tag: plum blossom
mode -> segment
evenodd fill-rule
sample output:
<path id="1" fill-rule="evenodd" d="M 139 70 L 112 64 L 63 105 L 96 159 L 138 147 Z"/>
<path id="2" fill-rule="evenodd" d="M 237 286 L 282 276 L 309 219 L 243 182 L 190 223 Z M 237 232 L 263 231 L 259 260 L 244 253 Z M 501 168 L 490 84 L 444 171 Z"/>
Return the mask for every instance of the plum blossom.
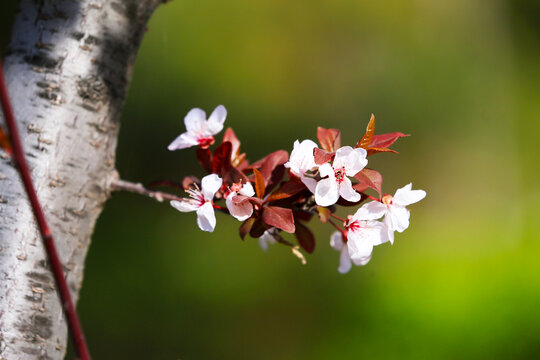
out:
<path id="1" fill-rule="evenodd" d="M 250 182 L 248 182 L 243 185 L 237 184 L 233 184 L 231 187 L 231 191 L 226 199 L 226 205 L 228 210 L 230 214 L 238 220 L 243 221 L 247 219 L 252 215 L 253 211 L 253 205 L 248 201 L 244 199 L 243 201 L 237 202 L 234 201 L 238 194 L 247 197 L 251 197 L 255 195 L 255 192 Z"/>
<path id="2" fill-rule="evenodd" d="M 380 214 L 379 218 L 384 215 L 383 223 L 387 226 L 389 240 L 393 245 L 394 237 L 394 231 L 403 232 L 409 225 L 410 211 L 405 207 L 421 200 L 426 196 L 426 192 L 423 190 L 412 190 L 412 183 L 410 183 L 405 186 L 397 190 L 394 196 L 388 195 L 383 196 L 382 202 L 374 201 L 364 205 L 370 214 Z"/>
<path id="3" fill-rule="evenodd" d="M 340 231 L 336 231 L 331 235 L 330 242 L 331 247 L 340 252 L 340 259 L 339 263 L 338 272 L 343 274 L 347 273 L 351 269 L 352 265 L 351 259 L 349 255 L 348 248 L 347 244 L 344 242 L 342 233 Z"/>
<path id="4" fill-rule="evenodd" d="M 271 229 L 265 231 L 261 237 L 259 237 L 259 244 L 260 248 L 264 251 L 268 251 L 269 244 L 274 244 L 277 242 L 275 238 L 274 234 L 277 230 L 275 228 L 271 228 Z"/>
<path id="5" fill-rule="evenodd" d="M 319 167 L 320 176 L 324 178 L 317 183 L 315 191 L 315 200 L 318 205 L 323 206 L 330 206 L 336 203 L 341 195 L 346 200 L 352 202 L 358 202 L 362 196 L 353 189 L 351 181 L 347 176 L 354 176 L 366 166 L 368 162 L 366 158 L 367 154 L 366 150 L 362 148 L 353 148 L 348 145 L 337 150 L 332 164 L 326 163 Z"/>
<path id="6" fill-rule="evenodd" d="M 284 164 L 285 167 L 290 169 L 291 172 L 300 178 L 302 182 L 306 185 L 311 192 L 315 192 L 315 188 L 317 183 L 314 179 L 305 176 L 305 173 L 310 170 L 314 170 L 317 166 L 315 161 L 313 152 L 315 148 L 318 148 L 317 144 L 311 140 L 303 140 L 301 143 L 296 139 L 288 162 Z"/>
<path id="7" fill-rule="evenodd" d="M 190 198 L 182 201 L 178 201 L 174 200 L 170 202 L 173 207 L 182 212 L 187 212 L 196 211 L 197 215 L 197 222 L 200 229 L 204 231 L 213 232 L 216 225 L 216 220 L 213 205 L 213 199 L 215 194 L 220 188 L 223 181 L 217 174 L 211 174 L 202 178 L 200 191 L 198 188 L 187 190 Z"/>
<path id="8" fill-rule="evenodd" d="M 206 121 L 206 113 L 197 107 L 189 111 L 184 120 L 187 131 L 178 136 L 168 147 L 169 151 L 177 150 L 199 145 L 201 148 L 205 149 L 214 143 L 214 135 L 218 134 L 223 129 L 223 125 L 227 115 L 227 111 L 223 105 L 218 105 Z"/>

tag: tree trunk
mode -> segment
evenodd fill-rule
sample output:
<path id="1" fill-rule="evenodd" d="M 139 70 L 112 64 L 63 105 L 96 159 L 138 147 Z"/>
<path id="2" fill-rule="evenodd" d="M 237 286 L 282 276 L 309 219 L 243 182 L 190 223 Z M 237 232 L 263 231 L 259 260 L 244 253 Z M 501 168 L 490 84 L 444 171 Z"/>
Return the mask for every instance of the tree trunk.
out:
<path id="1" fill-rule="evenodd" d="M 160 0 L 21 0 L 10 45 L 4 62 L 5 76 L 37 192 L 54 235 L 73 297 L 77 300 L 83 274 L 84 262 L 95 223 L 108 197 L 110 180 L 115 176 L 115 153 L 120 116 L 135 58 L 148 19 Z M 12 162 L 2 153 L 0 166 L 0 359 L 61 359 L 65 355 L 67 329 L 46 256 L 27 198 Z"/>

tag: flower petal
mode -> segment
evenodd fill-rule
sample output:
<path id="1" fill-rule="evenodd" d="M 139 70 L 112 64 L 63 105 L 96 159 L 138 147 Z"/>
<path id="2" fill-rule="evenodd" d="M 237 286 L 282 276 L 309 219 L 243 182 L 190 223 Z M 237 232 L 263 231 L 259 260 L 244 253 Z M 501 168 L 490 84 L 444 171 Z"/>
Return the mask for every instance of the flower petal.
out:
<path id="1" fill-rule="evenodd" d="M 364 262 L 366 258 L 370 257 L 373 250 L 373 245 L 371 239 L 363 234 L 359 233 L 362 231 L 349 231 L 348 236 L 348 240 L 347 245 L 349 254 L 351 259 L 355 264 Z"/>
<path id="2" fill-rule="evenodd" d="M 350 258 L 347 246 L 345 246 L 341 249 L 340 256 L 340 261 L 338 269 L 338 272 L 342 274 L 349 272 L 352 266 L 351 262 L 351 258 Z"/>
<path id="3" fill-rule="evenodd" d="M 401 232 L 408 228 L 409 224 L 410 212 L 405 207 L 397 205 L 391 205 L 389 214 L 391 217 L 392 226 L 392 230 L 396 231 Z"/>
<path id="4" fill-rule="evenodd" d="M 396 205 L 406 206 L 417 202 L 421 200 L 426 196 L 426 192 L 423 190 L 412 190 L 412 182 L 403 187 L 397 190 L 392 200 Z"/>
<path id="5" fill-rule="evenodd" d="M 199 207 L 199 206 L 188 199 L 184 200 L 186 201 L 178 201 L 174 200 L 170 202 L 171 206 L 182 212 L 189 212 L 196 211 Z"/>
<path id="6" fill-rule="evenodd" d="M 307 139 L 302 141 L 301 144 L 297 139 L 294 143 L 294 146 L 288 161 L 285 165 L 285 167 L 290 168 L 293 173 L 298 176 L 302 175 L 307 171 L 312 169 L 316 166 L 314 157 L 313 152 L 314 148 L 317 148 L 317 144 L 311 140 Z"/>
<path id="7" fill-rule="evenodd" d="M 332 166 L 336 169 L 343 167 L 345 170 L 347 176 L 354 176 L 366 166 L 368 162 L 366 158 L 367 154 L 366 150 L 362 148 L 358 148 L 354 149 L 350 146 L 346 146 L 341 148 L 336 151 L 336 155 Z"/>
<path id="8" fill-rule="evenodd" d="M 260 248 L 264 251 L 266 251 L 268 250 L 269 244 L 273 244 L 277 242 L 276 241 L 273 235 L 267 230 L 266 230 L 260 238 L 259 236 L 259 244 Z"/>
<path id="9" fill-rule="evenodd" d="M 350 202 L 357 202 L 361 200 L 361 195 L 353 189 L 351 181 L 346 177 L 344 177 L 342 182 L 339 186 L 339 192 L 341 196 L 342 197 L 346 200 Z"/>
<path id="10" fill-rule="evenodd" d="M 363 206 L 359 208 L 353 216 L 353 220 L 375 220 L 380 218 L 386 214 L 388 210 L 387 206 L 378 201 L 373 201 L 363 205 Z"/>
<path id="11" fill-rule="evenodd" d="M 201 191 L 205 200 L 209 201 L 213 200 L 215 194 L 220 188 L 223 182 L 221 178 L 216 174 L 210 174 L 201 179 Z"/>
<path id="12" fill-rule="evenodd" d="M 323 206 L 330 206 L 336 203 L 339 198 L 339 192 L 338 185 L 334 177 L 329 178 L 320 180 L 317 184 L 315 191 L 315 200 L 318 205 Z"/>
<path id="13" fill-rule="evenodd" d="M 249 218 L 253 213 L 253 206 L 250 201 L 246 200 L 239 203 L 235 204 L 234 199 L 237 196 L 235 192 L 231 192 L 226 199 L 226 205 L 231 215 L 241 222 Z"/>
<path id="14" fill-rule="evenodd" d="M 200 229 L 204 231 L 213 232 L 216 225 L 216 220 L 214 210 L 211 202 L 209 201 L 197 209 L 197 222 Z"/>
<path id="15" fill-rule="evenodd" d="M 370 255 L 366 257 L 358 258 L 352 260 L 355 265 L 359 266 L 363 266 L 367 264 L 371 260 L 372 254 L 370 254 Z"/>
<path id="16" fill-rule="evenodd" d="M 335 179 L 335 176 L 334 169 L 331 164 L 325 163 L 319 167 L 319 172 L 321 177 L 325 177 L 327 176 L 331 178 Z"/>
<path id="17" fill-rule="evenodd" d="M 315 179 L 307 177 L 303 175 L 300 178 L 302 182 L 312 193 L 315 193 L 316 185 L 317 187 L 317 182 Z"/>
<path id="18" fill-rule="evenodd" d="M 392 223 L 390 215 L 386 215 L 383 220 L 384 225 L 385 224 L 387 232 L 388 241 L 392 244 L 394 243 L 394 232 Z"/>
<path id="19" fill-rule="evenodd" d="M 185 117 L 184 120 L 185 125 L 188 132 L 194 135 L 198 135 L 202 134 L 206 126 L 206 115 L 204 111 L 198 108 L 192 108 Z"/>
<path id="20" fill-rule="evenodd" d="M 168 147 L 168 150 L 172 151 L 187 148 L 198 145 L 198 142 L 196 137 L 192 134 L 188 132 L 186 132 L 181 134 L 176 138 L 173 141 Z"/>
<path id="21" fill-rule="evenodd" d="M 256 194 L 252 185 L 249 181 L 244 184 L 239 192 L 239 194 L 250 197 L 252 197 Z"/>
<path id="22" fill-rule="evenodd" d="M 342 249 L 344 244 L 342 234 L 340 231 L 334 231 L 336 232 L 332 233 L 330 240 L 330 246 L 336 250 L 338 250 L 338 251 Z"/>
<path id="23" fill-rule="evenodd" d="M 211 136 L 216 134 L 220 132 L 223 128 L 225 120 L 227 115 L 227 111 L 223 105 L 218 105 L 214 110 L 210 116 L 207 123 L 207 130 L 208 134 L 207 135 Z"/>

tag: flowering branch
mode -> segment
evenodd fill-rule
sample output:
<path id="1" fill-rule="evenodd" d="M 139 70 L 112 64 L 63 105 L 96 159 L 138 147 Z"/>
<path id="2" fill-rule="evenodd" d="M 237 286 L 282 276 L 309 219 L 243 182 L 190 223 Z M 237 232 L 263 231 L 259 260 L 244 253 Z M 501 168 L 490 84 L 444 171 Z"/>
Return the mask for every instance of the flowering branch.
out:
<path id="1" fill-rule="evenodd" d="M 140 183 L 135 183 L 120 179 L 114 179 L 109 186 L 112 191 L 123 191 L 135 193 L 151 198 L 159 202 L 176 200 L 177 201 L 182 201 L 182 198 L 172 194 L 158 191 L 153 191 L 146 188 Z"/>
<path id="2" fill-rule="evenodd" d="M 51 268 L 58 290 L 62 306 L 78 358 L 82 360 L 90 360 L 90 355 L 85 340 L 84 335 L 68 286 L 63 270 L 62 264 L 59 258 L 54 239 L 51 233 L 31 179 L 30 173 L 20 138 L 3 73 L 2 64 L 0 60 L 0 98 L 5 121 L 9 135 L 9 145 L 5 140 L 3 141 L 5 148 L 12 156 L 14 162 L 19 173 L 26 192 L 40 232 Z"/>
<path id="3" fill-rule="evenodd" d="M 409 212 L 405 207 L 422 199 L 425 195 L 424 190 L 412 190 L 410 184 L 398 190 L 394 196 L 382 193 L 382 174 L 367 167 L 369 156 L 377 153 L 396 152 L 389 148 L 398 138 L 409 136 L 402 133 L 375 135 L 375 119 L 373 114 L 364 134 L 354 147 L 341 145 L 341 135 L 339 130 L 319 127 L 317 131 L 318 144 L 311 140 L 295 141 L 290 156 L 285 150 L 278 150 L 253 163 L 249 162 L 245 153 L 240 152 L 240 141 L 231 128 L 227 129 L 221 143 L 212 152 L 211 147 L 216 142 L 214 137 L 223 129 L 227 113 L 225 106 L 219 105 L 208 118 L 203 110 L 195 108 L 189 111 L 184 120 L 187 131 L 176 137 L 168 147 L 171 151 L 195 147 L 197 159 L 207 175 L 200 180 L 192 176 L 186 177 L 181 185 L 190 197 L 183 198 L 149 190 L 140 185 L 117 180 L 113 186 L 117 189 L 131 191 L 162 201 L 168 199 L 173 207 L 182 212 L 196 212 L 198 227 L 204 231 L 213 232 L 216 226 L 215 210 L 222 210 L 241 222 L 239 234 L 243 241 L 247 235 L 259 239 L 260 248 L 266 250 L 271 243 L 280 243 L 291 247 L 295 255 L 305 262 L 305 258 L 299 249 L 311 254 L 315 249 L 315 236 L 306 224 L 316 214 L 322 223 L 328 223 L 338 230 L 331 236 L 331 246 L 341 251 L 339 272 L 348 272 L 352 265 L 364 265 L 369 262 L 374 246 L 394 241 L 394 231 L 403 232 L 409 226 Z M 338 206 L 354 206 L 361 205 L 353 215 L 342 218 L 334 214 Z M 294 234 L 297 244 L 284 239 L 282 233 Z M 378 198 L 365 193 L 369 189 L 376 191 Z M 162 181 L 157 184 L 170 186 L 174 182 Z M 224 206 L 215 203 L 224 200 Z M 340 227 L 332 218 L 341 222 Z"/>

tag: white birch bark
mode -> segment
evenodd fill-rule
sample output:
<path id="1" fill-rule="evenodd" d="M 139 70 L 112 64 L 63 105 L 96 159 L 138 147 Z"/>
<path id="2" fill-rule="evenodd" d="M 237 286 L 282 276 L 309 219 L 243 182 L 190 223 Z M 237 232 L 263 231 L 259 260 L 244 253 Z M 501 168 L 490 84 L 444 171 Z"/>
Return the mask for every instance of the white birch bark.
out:
<path id="1" fill-rule="evenodd" d="M 82 280 L 84 262 L 95 223 L 108 196 L 110 179 L 114 176 L 115 152 L 120 115 L 137 50 L 150 15 L 160 0 L 21 0 L 10 45 L 4 63 L 5 76 L 37 192 L 54 235 L 73 297 L 77 299 Z M 67 329 L 46 256 L 31 210 L 17 173 L 10 160 L 3 154 L 0 160 L 0 359 L 60 359 L 64 358 L 67 341 Z"/>

